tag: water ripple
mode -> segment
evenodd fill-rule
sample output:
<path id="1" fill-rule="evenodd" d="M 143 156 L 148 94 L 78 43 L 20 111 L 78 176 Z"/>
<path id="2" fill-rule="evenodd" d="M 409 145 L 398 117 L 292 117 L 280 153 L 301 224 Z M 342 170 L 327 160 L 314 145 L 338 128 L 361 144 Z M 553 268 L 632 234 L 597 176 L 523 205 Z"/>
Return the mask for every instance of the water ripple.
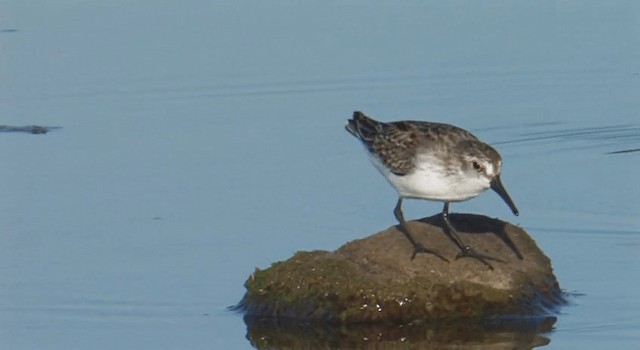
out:
<path id="1" fill-rule="evenodd" d="M 589 127 L 571 128 L 550 130 L 522 133 L 516 138 L 509 140 L 495 142 L 492 144 L 518 144 L 542 142 L 546 142 L 555 140 L 559 142 L 582 141 L 588 141 L 591 147 L 596 146 L 616 147 L 620 149 L 607 152 L 604 154 L 620 154 L 638 152 L 640 148 L 621 148 L 629 143 L 640 144 L 640 126 L 636 124 L 622 124 L 616 125 Z"/>

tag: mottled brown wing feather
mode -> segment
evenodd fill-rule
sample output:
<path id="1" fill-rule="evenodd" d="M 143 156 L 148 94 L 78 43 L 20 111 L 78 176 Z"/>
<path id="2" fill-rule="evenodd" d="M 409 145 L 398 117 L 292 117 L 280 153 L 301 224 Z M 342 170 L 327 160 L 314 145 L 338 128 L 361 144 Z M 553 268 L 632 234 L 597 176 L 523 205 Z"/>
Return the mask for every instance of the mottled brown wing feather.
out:
<path id="1" fill-rule="evenodd" d="M 397 175 L 405 175 L 414 170 L 417 153 L 425 150 L 436 151 L 441 151 L 445 154 L 451 154 L 457 151 L 457 144 L 465 140 L 478 140 L 471 133 L 451 125 L 421 121 L 399 121 L 388 123 L 380 122 L 368 117 L 360 111 L 355 111 L 352 118 L 348 122 L 346 129 L 353 135 L 360 139 L 372 155 L 376 156 L 390 171 Z"/>
<path id="2" fill-rule="evenodd" d="M 465 130 L 446 124 L 417 121 L 399 121 L 397 122 L 387 123 L 383 131 L 377 135 L 369 147 L 372 152 L 377 155 L 384 165 L 397 175 L 405 175 L 409 173 L 413 170 L 415 164 L 417 152 L 426 149 L 438 149 L 445 152 L 454 150 L 459 142 L 466 140 L 478 140 L 475 136 Z"/>
<path id="3" fill-rule="evenodd" d="M 409 125 L 403 122 L 388 123 L 383 132 L 378 134 L 371 145 L 370 149 L 390 171 L 397 175 L 405 175 L 413 170 L 416 156 L 416 148 L 418 139 L 414 129 Z"/>

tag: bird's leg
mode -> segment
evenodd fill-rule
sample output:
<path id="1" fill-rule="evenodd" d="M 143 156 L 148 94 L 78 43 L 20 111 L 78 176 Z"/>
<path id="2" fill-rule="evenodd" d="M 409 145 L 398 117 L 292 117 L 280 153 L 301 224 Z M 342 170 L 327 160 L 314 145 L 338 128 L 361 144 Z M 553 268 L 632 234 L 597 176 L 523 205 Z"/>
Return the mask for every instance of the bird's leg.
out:
<path id="1" fill-rule="evenodd" d="M 444 261 L 449 262 L 449 261 L 437 252 L 433 250 L 425 248 L 421 243 L 416 242 L 410 233 L 403 215 L 401 207 L 402 203 L 402 197 L 399 197 L 398 201 L 394 210 L 394 214 L 400 225 L 400 230 L 410 242 L 414 246 L 414 251 L 411 257 L 412 261 L 418 253 L 427 253 L 435 255 Z"/>
<path id="2" fill-rule="evenodd" d="M 462 241 L 453 227 L 449 219 L 449 203 L 445 202 L 442 214 L 443 220 L 445 224 L 443 228 L 445 233 L 455 244 L 460 250 L 456 257 L 456 260 L 462 258 L 467 257 L 475 259 L 481 262 L 491 269 L 493 270 L 493 267 L 486 260 L 491 260 L 501 262 L 505 262 L 499 259 L 488 256 L 477 252 L 472 249 L 469 245 L 465 245 Z"/>

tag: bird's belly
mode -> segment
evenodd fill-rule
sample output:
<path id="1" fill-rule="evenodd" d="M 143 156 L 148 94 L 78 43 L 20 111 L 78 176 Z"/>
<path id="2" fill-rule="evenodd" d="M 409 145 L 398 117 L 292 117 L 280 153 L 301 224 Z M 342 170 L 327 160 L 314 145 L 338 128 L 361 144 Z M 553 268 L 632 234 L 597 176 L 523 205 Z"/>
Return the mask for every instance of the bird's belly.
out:
<path id="1" fill-rule="evenodd" d="M 425 176 L 426 174 L 414 173 L 402 176 L 398 176 L 392 173 L 387 179 L 402 197 L 415 198 L 443 201 L 463 201 L 469 199 L 478 195 L 483 190 L 477 189 L 472 189 L 466 188 L 459 183 L 453 182 L 450 179 L 437 176 Z"/>
<path id="2" fill-rule="evenodd" d="M 444 173 L 434 169 L 427 168 L 417 169 L 410 173 L 405 175 L 397 175 L 389 171 L 386 167 L 378 165 L 374 163 L 381 173 L 402 197 L 442 201 L 463 201 L 475 197 L 488 188 L 490 186 L 471 180 L 467 181 L 464 177 Z"/>

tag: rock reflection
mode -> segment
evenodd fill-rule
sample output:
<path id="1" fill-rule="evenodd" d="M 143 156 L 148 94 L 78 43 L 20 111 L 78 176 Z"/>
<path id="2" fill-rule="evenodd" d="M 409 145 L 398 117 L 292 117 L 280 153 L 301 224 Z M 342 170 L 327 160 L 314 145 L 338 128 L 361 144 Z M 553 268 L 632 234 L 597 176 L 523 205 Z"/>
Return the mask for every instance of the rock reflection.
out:
<path id="1" fill-rule="evenodd" d="M 467 322 L 428 324 L 398 325 L 373 324 L 340 326 L 317 325 L 303 322 L 260 319 L 245 317 L 247 328 L 247 338 L 255 349 L 400 349 L 404 348 L 427 349 L 529 349 L 549 344 L 549 339 L 543 335 L 551 330 L 556 321 L 556 317 L 550 317 L 531 319 L 517 319 L 475 323 Z"/>

